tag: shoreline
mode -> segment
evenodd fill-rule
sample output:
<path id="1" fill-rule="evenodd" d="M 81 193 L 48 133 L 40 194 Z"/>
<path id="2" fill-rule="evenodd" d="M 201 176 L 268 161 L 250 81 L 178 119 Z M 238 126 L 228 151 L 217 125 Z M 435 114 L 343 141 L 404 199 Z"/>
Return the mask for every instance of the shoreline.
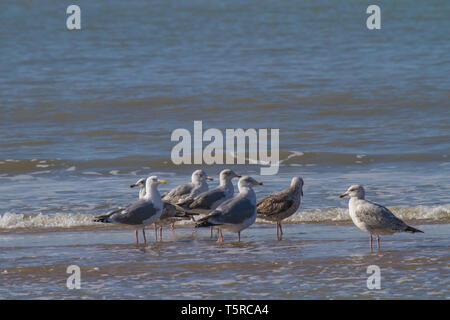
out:
<path id="1" fill-rule="evenodd" d="M 5 234 L 36 234 L 62 232 L 88 232 L 102 230 L 134 230 L 137 229 L 128 225 L 110 224 L 103 224 L 99 223 L 98 225 L 79 226 L 61 227 L 37 227 L 31 229 L 27 227 L 7 228 L 0 228 L 0 235 Z M 352 221 L 322 221 L 318 222 L 308 221 L 287 221 L 282 223 L 282 225 L 313 225 L 336 226 L 350 226 L 354 225 Z M 438 221 L 430 219 L 417 219 L 403 220 L 405 223 L 413 225 L 441 225 L 450 224 L 450 219 L 443 221 Z M 194 229 L 194 222 L 186 222 L 182 224 L 175 224 L 175 228 L 190 228 Z M 253 224 L 254 226 L 263 225 L 275 225 L 275 223 L 273 222 L 258 221 Z M 154 224 L 145 227 L 146 232 L 154 230 Z M 163 230 L 168 230 L 168 227 L 164 227 Z"/>
<path id="2" fill-rule="evenodd" d="M 381 248 L 370 251 L 367 234 L 350 225 L 336 227 L 323 224 L 285 225 L 283 241 L 276 240 L 275 227 L 260 224 L 243 231 L 240 244 L 235 234 L 224 232 L 225 243 L 218 243 L 209 237 L 209 228 L 193 232 L 191 228 L 184 226 L 176 228 L 174 232 L 164 231 L 162 242 L 155 242 L 153 231 L 147 234 L 148 243 L 136 245 L 133 231 L 124 229 L 62 232 L 31 234 L 11 234 L 0 238 L 0 245 L 4 257 L 0 271 L 1 286 L 0 298 L 11 299 L 80 299 L 253 299 L 257 298 L 292 299 L 373 299 L 399 298 L 408 299 L 445 299 L 450 295 L 447 279 L 449 241 L 448 236 L 449 224 L 416 225 L 424 230 L 424 234 L 398 234 L 382 237 Z M 366 287 L 367 269 L 371 265 L 380 266 L 382 279 L 381 290 L 370 290 Z M 66 268 L 71 265 L 78 265 L 81 271 L 81 290 L 70 290 L 66 288 L 67 275 Z"/>

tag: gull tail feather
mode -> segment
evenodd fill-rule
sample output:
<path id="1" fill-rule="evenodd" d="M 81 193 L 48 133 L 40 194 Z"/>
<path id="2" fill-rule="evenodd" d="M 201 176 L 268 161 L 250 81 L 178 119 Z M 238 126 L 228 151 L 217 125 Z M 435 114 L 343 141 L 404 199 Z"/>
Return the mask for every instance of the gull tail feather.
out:
<path id="1" fill-rule="evenodd" d="M 194 201 L 194 198 L 186 197 L 188 198 L 181 199 L 177 204 L 186 208 L 188 208 L 190 204 Z"/>
<path id="2" fill-rule="evenodd" d="M 110 211 L 105 214 L 98 216 L 94 217 L 94 220 L 92 221 L 97 222 L 108 223 L 112 222 L 109 218 L 114 214 L 123 210 L 123 208 L 119 208 Z"/>
<path id="3" fill-rule="evenodd" d="M 418 229 L 408 226 L 407 227 L 405 230 L 405 232 L 416 233 L 424 233 L 424 232 Z"/>
<path id="4" fill-rule="evenodd" d="M 204 227 L 216 226 L 216 224 L 214 224 L 208 221 L 209 220 L 205 220 L 203 221 L 198 221 L 200 222 L 196 223 L 195 228 Z"/>
<path id="5" fill-rule="evenodd" d="M 203 227 L 207 227 L 220 225 L 221 224 L 214 223 L 210 221 L 211 216 L 207 216 L 207 217 L 202 218 L 198 220 L 195 226 L 195 228 Z"/>

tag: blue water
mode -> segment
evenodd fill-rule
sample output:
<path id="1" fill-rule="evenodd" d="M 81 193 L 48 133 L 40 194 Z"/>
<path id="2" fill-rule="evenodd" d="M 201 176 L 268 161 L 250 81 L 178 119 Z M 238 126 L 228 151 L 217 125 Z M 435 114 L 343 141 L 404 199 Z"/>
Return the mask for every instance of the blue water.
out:
<path id="1" fill-rule="evenodd" d="M 0 208 L 0 215 L 23 218 L 27 227 L 21 227 L 22 222 L 0 220 L 2 235 L 18 232 L 44 232 L 48 222 L 39 220 L 39 215 L 67 214 L 67 221 L 56 216 L 49 220 L 70 234 L 70 219 L 78 214 L 89 215 L 101 213 L 134 200 L 137 194 L 127 186 L 139 179 L 154 173 L 168 181 L 163 191 L 188 181 L 193 170 L 201 167 L 216 178 L 223 166 L 174 165 L 169 155 L 175 143 L 169 140 L 174 129 L 184 128 L 192 132 L 194 120 L 202 120 L 204 128 L 275 128 L 280 130 L 280 170 L 276 176 L 260 176 L 260 166 L 248 164 L 230 166 L 237 172 L 254 176 L 264 182 L 264 188 L 257 190 L 257 199 L 284 188 L 295 174 L 305 179 L 305 196 L 296 222 L 304 222 L 302 215 L 315 214 L 319 236 L 326 237 L 328 229 L 320 224 L 341 217 L 348 203 L 337 198 L 350 184 L 361 183 L 367 188 L 367 198 L 397 209 L 396 213 L 417 223 L 439 223 L 438 228 L 448 229 L 450 197 L 450 104 L 450 58 L 450 3 L 446 1 L 400 1 L 379 3 L 381 10 L 381 30 L 367 30 L 366 25 L 368 2 L 354 0 L 338 3 L 331 1 L 163 1 L 76 1 L 81 9 L 81 31 L 67 31 L 66 24 L 68 3 L 49 1 L 4 0 L 0 4 Z M 427 297 L 427 290 L 442 292 L 430 285 L 414 297 Z M 438 248 L 449 248 L 444 236 L 436 240 Z M 330 297 L 325 293 L 316 295 L 312 288 L 304 297 Z M 443 273 L 431 271 L 433 280 Z M 280 293 L 280 298 L 298 297 Z M 29 215 L 38 222 L 29 224 Z M 344 292 L 339 297 L 348 297 L 350 291 Z M 173 290 L 162 293 L 169 298 Z M 11 260 L 14 252 L 3 257 Z M 421 254 L 414 251 L 412 260 Z M 226 297 L 210 293 L 209 297 Z"/>

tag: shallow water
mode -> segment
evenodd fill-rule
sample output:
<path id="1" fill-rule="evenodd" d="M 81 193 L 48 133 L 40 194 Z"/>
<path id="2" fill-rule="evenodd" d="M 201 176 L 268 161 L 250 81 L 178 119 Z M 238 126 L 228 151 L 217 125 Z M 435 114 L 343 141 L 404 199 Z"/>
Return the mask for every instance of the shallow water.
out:
<path id="1" fill-rule="evenodd" d="M 386 299 L 391 298 L 448 299 L 450 294 L 448 224 L 414 225 L 423 230 L 424 234 L 402 234 L 382 238 L 381 249 L 370 252 L 367 235 L 349 225 L 298 224 L 284 226 L 284 240 L 276 241 L 274 225 L 256 225 L 243 232 L 241 243 L 236 242 L 236 236 L 225 232 L 225 243 L 219 244 L 209 238 L 209 230 L 199 230 L 195 233 L 190 227 L 177 227 L 174 233 L 168 230 L 163 231 L 163 242 L 156 242 L 152 239 L 153 231 L 147 231 L 147 237 L 151 242 L 137 246 L 134 242 L 134 232 L 130 230 L 113 230 L 41 233 L 35 234 L 10 234 L 0 240 L 1 280 L 0 297 L 8 299 L 14 298 L 27 299 L 42 298 L 123 299 L 259 299 Z M 67 289 L 66 284 L 67 276 L 66 269 L 69 265 L 78 265 L 81 270 L 81 289 Z M 367 289 L 367 267 L 371 265 L 379 266 L 381 276 L 381 289 Z"/>
<path id="2" fill-rule="evenodd" d="M 301 3 L 285 1 L 185 1 L 169 0 L 148 2 L 111 0 L 106 4 L 81 0 L 82 31 L 66 31 L 66 4 L 47 0 L 36 2 L 18 0 L 0 2 L 0 199 L 0 269 L 8 271 L 1 275 L 0 298 L 60 298 L 69 297 L 174 298 L 193 297 L 226 298 L 320 298 L 448 298 L 448 226 L 450 222 L 450 122 L 449 1 L 398 1 L 382 4 L 382 30 L 370 31 L 365 27 L 367 2 L 353 0 L 340 4 L 327 0 Z M 144 250 L 133 245 L 133 231 L 95 225 L 91 217 L 135 200 L 138 194 L 127 186 L 141 178 L 155 173 L 169 182 L 160 190 L 164 191 L 190 180 L 191 172 L 201 167 L 216 180 L 223 166 L 174 165 L 169 155 L 174 146 L 170 134 L 179 127 L 192 131 L 194 120 L 203 120 L 203 128 L 278 128 L 280 132 L 280 167 L 277 176 L 260 176 L 260 164 L 230 165 L 237 173 L 252 175 L 265 184 L 255 190 L 258 199 L 286 187 L 293 175 L 301 175 L 305 182 L 301 210 L 285 222 L 287 237 L 281 242 L 275 242 L 272 227 L 259 221 L 246 232 L 243 244 L 227 243 L 221 247 L 209 241 L 202 230 L 193 238 L 190 223 L 177 229 L 178 239 L 167 238 L 162 244 L 151 244 Z M 397 216 L 427 231 L 424 235 L 396 235 L 385 240 L 382 252 L 367 253 L 367 236 L 350 224 L 346 202 L 337 196 L 354 183 L 365 185 L 367 198 L 389 207 Z M 79 262 L 85 280 L 82 291 L 69 291 L 64 287 L 66 265 Z M 365 285 L 367 263 L 382 263 L 383 289 L 368 292 Z M 420 271 L 408 276 L 412 267 Z"/>

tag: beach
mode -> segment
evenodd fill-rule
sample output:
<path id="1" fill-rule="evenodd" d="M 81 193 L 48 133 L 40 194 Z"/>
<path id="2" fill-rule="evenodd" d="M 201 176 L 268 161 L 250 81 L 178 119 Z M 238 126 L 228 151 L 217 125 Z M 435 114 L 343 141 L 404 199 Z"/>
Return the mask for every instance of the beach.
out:
<path id="1" fill-rule="evenodd" d="M 209 230 L 200 230 L 193 234 L 193 229 L 185 226 L 177 228 L 174 233 L 165 229 L 162 242 L 155 242 L 152 231 L 147 231 L 150 244 L 137 246 L 133 241 L 133 230 L 108 229 L 86 230 L 44 233 L 1 234 L 2 259 L 7 255 L 8 263 L 2 264 L 0 298 L 5 299 L 225 299 L 394 299 L 449 299 L 448 263 L 448 224 L 433 224 L 415 225 L 425 231 L 424 235 L 403 234 L 392 237 L 384 237 L 381 250 L 370 252 L 367 236 L 352 225 L 314 224 L 296 224 L 284 225 L 285 239 L 277 241 L 273 225 L 259 224 L 251 227 L 243 233 L 241 243 L 237 243 L 235 237 L 224 232 L 225 242 L 220 245 L 209 239 Z M 367 288 L 367 268 L 372 265 L 378 265 L 381 275 L 381 288 L 373 290 Z M 80 289 L 67 289 L 66 282 L 69 275 L 65 270 L 71 265 L 79 265 L 81 278 Z"/>
<path id="2" fill-rule="evenodd" d="M 157 1 L 145 4 L 141 1 L 77 2 L 81 10 L 81 30 L 66 29 L 67 5 L 47 0 L 32 4 L 27 1 L 0 2 L 0 40 L 0 248 L 0 299 L 449 299 L 450 164 L 449 43 L 448 1 L 381 3 L 381 30 L 367 30 L 367 3 L 353 0 L 340 5 L 328 0 L 300 3 L 289 1 Z M 275 225 L 259 219 L 242 233 L 238 244 L 237 235 L 224 231 L 224 244 L 209 238 L 209 229 L 195 229 L 193 220 L 177 223 L 173 232 L 165 227 L 162 241 L 155 242 L 153 226 L 147 226 L 147 245 L 136 245 L 134 229 L 124 226 L 94 222 L 94 217 L 138 200 L 138 192 L 129 185 L 154 174 L 168 183 L 158 187 L 161 194 L 190 181 L 193 170 L 202 169 L 215 180 L 208 182 L 210 189 L 218 185 L 220 171 L 228 168 L 264 183 L 255 190 L 257 200 L 288 187 L 294 175 L 304 178 L 303 196 L 298 212 L 283 221 L 283 240 L 277 241 Z M 182 129 L 194 136 L 194 121 L 201 121 L 204 134 L 210 128 L 225 135 L 227 129 L 279 130 L 278 171 L 273 176 L 260 173 L 268 164 L 245 157 L 246 163 L 176 164 L 170 155 L 178 141 L 171 140 L 174 130 Z M 381 236 L 381 248 L 370 251 L 368 234 L 355 227 L 348 213 L 348 199 L 338 198 L 353 184 L 364 185 L 367 199 L 387 207 L 398 217 L 424 233 Z M 81 289 L 71 289 L 66 286 L 71 264 L 80 268 Z M 381 289 L 368 289 L 368 266 L 379 266 Z M 192 148 L 193 153 L 203 151 L 210 142 L 204 138 L 199 149 Z"/>

